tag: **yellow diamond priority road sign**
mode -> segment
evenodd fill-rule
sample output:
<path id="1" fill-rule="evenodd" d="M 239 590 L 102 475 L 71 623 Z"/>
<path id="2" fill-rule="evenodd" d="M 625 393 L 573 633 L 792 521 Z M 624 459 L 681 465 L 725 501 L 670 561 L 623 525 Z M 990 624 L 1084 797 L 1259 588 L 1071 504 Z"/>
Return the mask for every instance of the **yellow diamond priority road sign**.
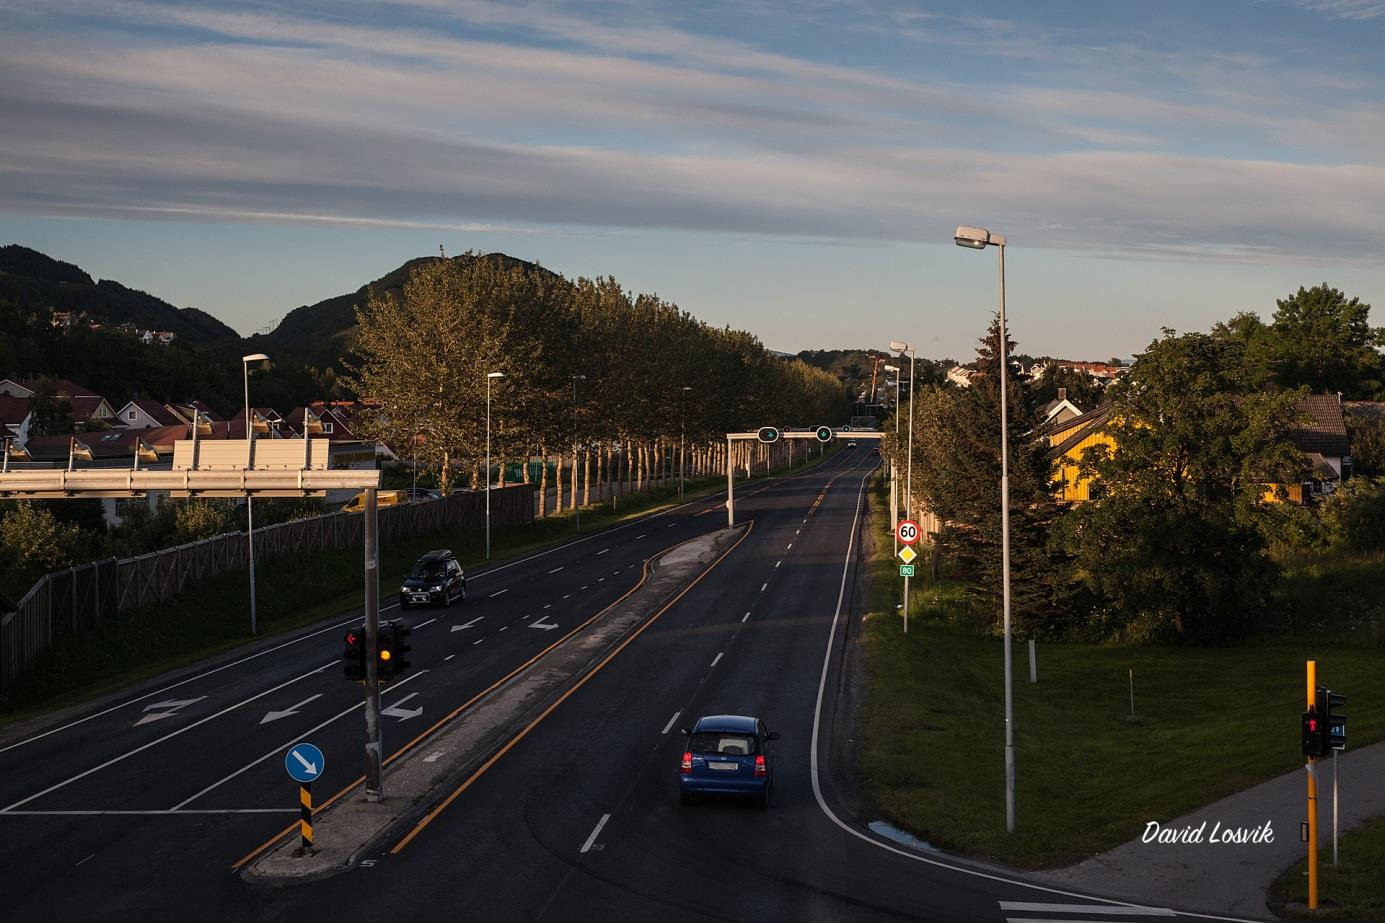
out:
<path id="1" fill-rule="evenodd" d="M 911 564 L 919 554 L 911 546 L 906 545 L 901 547 L 898 553 L 898 557 L 906 564 Z"/>

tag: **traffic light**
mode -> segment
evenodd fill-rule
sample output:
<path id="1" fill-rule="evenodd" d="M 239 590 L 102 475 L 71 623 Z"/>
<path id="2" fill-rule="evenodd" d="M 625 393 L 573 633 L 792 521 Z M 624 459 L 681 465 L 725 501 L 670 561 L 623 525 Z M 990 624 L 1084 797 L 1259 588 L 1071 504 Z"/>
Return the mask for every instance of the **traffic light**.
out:
<path id="1" fill-rule="evenodd" d="M 366 653 L 363 627 L 346 630 L 343 639 L 345 645 L 343 655 L 345 678 L 351 681 L 364 681 L 366 673 Z"/>
<path id="2" fill-rule="evenodd" d="M 378 676 L 381 681 L 393 680 L 402 674 L 412 665 L 405 655 L 412 649 L 406 639 L 411 633 L 411 629 L 398 622 L 387 622 L 380 625 L 378 648 Z"/>
<path id="3" fill-rule="evenodd" d="M 758 440 L 762 443 L 772 443 L 778 441 L 780 434 L 779 428 L 774 427 L 761 427 L 757 433 Z"/>
<path id="4" fill-rule="evenodd" d="M 1302 714 L 1302 756 L 1312 758 L 1319 758 L 1325 755 L 1323 725 L 1314 707 Z"/>
<path id="5" fill-rule="evenodd" d="M 1346 745 L 1345 716 L 1338 710 L 1346 705 L 1346 696 L 1334 693 L 1329 689 L 1319 687 L 1317 691 L 1317 712 L 1321 717 L 1323 740 L 1322 748 L 1324 755 L 1330 750 L 1344 750 Z"/>
<path id="6" fill-rule="evenodd" d="M 833 437 L 833 432 L 830 426 L 818 426 L 815 431 L 816 437 L 820 442 L 825 443 L 832 441 Z"/>

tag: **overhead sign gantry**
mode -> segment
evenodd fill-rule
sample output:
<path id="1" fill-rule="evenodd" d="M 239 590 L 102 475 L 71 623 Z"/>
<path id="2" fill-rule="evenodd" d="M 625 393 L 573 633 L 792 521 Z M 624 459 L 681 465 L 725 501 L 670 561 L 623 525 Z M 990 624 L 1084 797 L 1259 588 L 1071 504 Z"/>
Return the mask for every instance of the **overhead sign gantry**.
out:
<path id="1" fill-rule="evenodd" d="M 851 439 L 880 439 L 885 434 L 872 430 L 855 430 L 848 426 L 837 429 L 825 425 L 815 427 L 810 431 L 793 431 L 772 426 L 760 427 L 754 432 L 727 433 L 727 500 L 728 528 L 734 526 L 734 467 L 731 462 L 733 443 L 739 441 L 755 441 L 765 444 L 770 444 L 784 440 L 814 440 L 824 444 L 831 442 L 836 438 L 847 437 Z"/>

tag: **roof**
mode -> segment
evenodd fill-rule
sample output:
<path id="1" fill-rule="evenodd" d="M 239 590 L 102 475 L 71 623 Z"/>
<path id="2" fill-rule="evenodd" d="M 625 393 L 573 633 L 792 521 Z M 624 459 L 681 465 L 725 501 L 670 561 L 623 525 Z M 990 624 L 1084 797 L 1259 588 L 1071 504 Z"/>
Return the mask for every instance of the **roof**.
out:
<path id="1" fill-rule="evenodd" d="M 62 379 L 52 379 L 51 382 L 56 392 L 60 395 L 65 395 L 70 398 L 77 397 L 88 397 L 97 396 L 91 389 L 70 380 Z M 31 391 L 36 392 L 41 379 L 10 379 Z"/>
<path id="2" fill-rule="evenodd" d="M 94 395 L 80 395 L 69 398 L 69 403 L 77 417 L 88 419 L 94 417 L 102 405 L 107 403 L 104 398 Z"/>
<path id="3" fill-rule="evenodd" d="M 30 400 L 26 398 L 0 395 L 0 424 L 19 426 L 31 412 Z"/>
<path id="4" fill-rule="evenodd" d="M 90 449 L 95 459 L 112 458 L 133 458 L 137 439 L 153 446 L 146 437 L 148 430 L 118 429 L 101 432 L 91 432 L 37 437 L 30 439 L 25 448 L 35 460 L 66 460 L 69 454 L 70 440 L 75 438 Z"/>
<path id="5" fill-rule="evenodd" d="M 1095 410 L 1070 419 L 1041 426 L 1037 431 L 1040 436 L 1049 437 L 1068 432 L 1059 442 L 1051 447 L 1048 453 L 1050 459 L 1058 458 L 1090 436 L 1104 427 L 1115 409 L 1115 404 L 1108 402 Z"/>
<path id="6" fill-rule="evenodd" d="M 716 731 L 725 732 L 756 733 L 756 719 L 752 717 L 731 715 L 713 715 L 700 718 L 694 727 L 694 731 Z"/>
<path id="7" fill-rule="evenodd" d="M 1314 453 L 1332 457 L 1343 457 L 1350 454 L 1350 445 L 1343 416 L 1341 403 L 1335 395 L 1318 394 L 1309 395 L 1297 402 L 1296 409 L 1310 419 L 1290 432 L 1289 436 L 1296 448 L 1310 455 Z"/>
<path id="8" fill-rule="evenodd" d="M 148 399 L 131 400 L 119 410 L 123 418 L 125 410 L 133 405 L 156 422 L 160 426 L 169 426 L 178 425 L 178 418 L 160 402 Z"/>
<path id="9" fill-rule="evenodd" d="M 448 549 L 438 549 L 427 552 L 419 559 L 420 561 L 431 560 L 444 560 L 451 559 L 455 557 L 452 551 Z"/>
<path id="10" fill-rule="evenodd" d="M 1311 473 L 1316 478 L 1328 480 L 1339 480 L 1339 474 L 1320 452 L 1308 453 L 1308 462 Z"/>

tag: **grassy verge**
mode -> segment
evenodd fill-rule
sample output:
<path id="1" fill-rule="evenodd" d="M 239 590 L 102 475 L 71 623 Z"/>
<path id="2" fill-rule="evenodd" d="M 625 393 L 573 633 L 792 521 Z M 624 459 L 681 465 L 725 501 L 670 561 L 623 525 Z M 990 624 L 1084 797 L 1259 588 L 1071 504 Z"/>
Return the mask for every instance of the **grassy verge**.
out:
<path id="1" fill-rule="evenodd" d="M 1271 888 L 1271 906 L 1279 915 L 1296 920 L 1326 920 L 1356 923 L 1385 923 L 1385 841 L 1385 819 L 1379 819 L 1342 836 L 1339 845 L 1340 864 L 1334 867 L 1330 860 L 1330 845 L 1319 853 L 1319 910 L 1310 913 L 1306 906 L 1307 897 L 1306 858 L 1281 875 Z"/>
<path id="2" fill-rule="evenodd" d="M 0 725 L 97 696 L 236 647 L 252 639 L 248 631 L 248 574 L 242 569 L 209 580 L 160 605 L 137 609 L 60 641 L 33 662 L 0 705 Z M 360 547 L 290 556 L 256 566 L 258 638 L 265 638 L 302 628 L 361 604 L 364 568 Z M 482 531 L 448 530 L 381 544 L 381 593 L 388 596 L 422 553 L 434 548 L 450 547 L 469 571 L 485 563 Z M 606 530 L 631 519 L 724 489 L 724 476 L 686 481 L 684 501 L 678 499 L 676 485 L 620 497 L 618 511 L 606 503 L 582 510 L 582 534 Z M 492 562 L 517 558 L 577 537 L 571 510 L 521 526 L 492 528 Z M 776 475 L 798 473 L 822 462 L 814 457 Z"/>
<path id="3" fill-rule="evenodd" d="M 1003 746 L 1003 652 L 999 641 L 965 634 L 948 623 L 948 612 L 956 606 L 957 587 L 914 581 L 918 591 L 907 637 L 896 609 L 899 582 L 880 490 L 872 495 L 876 555 L 872 559 L 870 608 L 863 630 L 866 684 L 857 736 L 862 784 L 883 819 L 941 848 L 1022 867 L 1060 866 L 1134 839 L 1149 820 L 1166 820 L 1299 766 L 1298 716 L 1303 706 L 1304 659 L 1318 659 L 1320 676 L 1368 702 L 1385 695 L 1385 673 L 1379 648 L 1340 641 L 1286 642 L 1236 648 L 1144 647 L 1041 643 L 1038 647 L 1038 684 L 1029 685 L 1026 645 L 1016 641 L 1014 663 L 1017 833 L 1005 833 Z M 1352 718 L 1353 747 L 1385 738 L 1385 712 L 1355 712 Z M 1129 672 L 1134 671 L 1136 720 L 1130 720 Z"/>

